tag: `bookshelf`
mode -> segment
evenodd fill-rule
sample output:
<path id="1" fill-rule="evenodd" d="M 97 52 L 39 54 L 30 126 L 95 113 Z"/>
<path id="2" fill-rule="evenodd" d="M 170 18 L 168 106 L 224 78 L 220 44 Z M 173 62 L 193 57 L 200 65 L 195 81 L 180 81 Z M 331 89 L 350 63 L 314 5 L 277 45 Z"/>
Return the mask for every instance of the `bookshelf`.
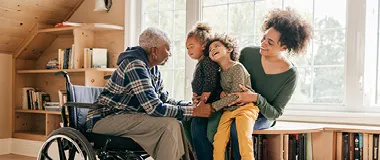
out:
<path id="1" fill-rule="evenodd" d="M 64 77 L 58 77 L 53 74 L 58 71 L 64 71 L 68 72 L 72 83 L 76 85 L 95 86 L 104 86 L 105 83 L 104 76 L 112 73 L 116 68 L 116 61 L 118 56 L 124 49 L 124 31 L 123 27 L 119 26 L 101 23 L 86 23 L 79 26 L 71 27 L 55 28 L 42 24 L 35 25 L 28 36 L 16 51 L 13 61 L 14 70 L 13 75 L 13 88 L 14 92 L 12 116 L 12 137 L 16 138 L 40 141 L 44 141 L 51 132 L 60 127 L 61 118 L 60 112 L 41 110 L 22 110 L 22 88 L 27 87 L 37 88 L 49 94 L 51 101 L 58 102 L 58 90 L 65 90 L 65 81 Z M 84 48 L 107 48 L 107 68 L 84 68 Z M 53 58 L 58 58 L 58 49 L 67 48 L 71 48 L 74 43 L 74 69 L 45 69 L 46 64 Z"/>

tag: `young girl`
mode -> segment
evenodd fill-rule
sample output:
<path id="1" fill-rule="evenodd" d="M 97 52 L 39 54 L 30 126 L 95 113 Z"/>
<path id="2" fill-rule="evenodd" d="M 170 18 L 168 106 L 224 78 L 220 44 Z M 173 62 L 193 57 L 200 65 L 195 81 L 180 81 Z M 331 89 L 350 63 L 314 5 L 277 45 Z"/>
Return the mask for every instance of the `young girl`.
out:
<path id="1" fill-rule="evenodd" d="M 230 127 L 233 120 L 235 119 L 237 129 L 240 152 L 242 160 L 254 160 L 252 136 L 254 123 L 258 116 L 259 110 L 253 103 L 249 103 L 243 106 L 227 106 L 239 97 L 235 95 L 230 96 L 226 96 L 219 100 L 212 103 L 212 107 L 217 111 L 223 109 L 224 111 L 219 123 L 214 139 L 214 160 L 224 160 L 226 146 L 230 137 Z M 217 62 L 221 68 L 221 74 L 220 72 L 221 81 L 220 81 L 223 91 L 227 94 L 241 91 L 239 84 L 246 86 L 249 88 L 251 87 L 250 75 L 242 64 L 237 61 L 239 58 L 239 52 L 236 40 L 225 34 L 217 34 L 210 40 L 208 49 L 210 57 L 213 61 Z"/>
<path id="2" fill-rule="evenodd" d="M 205 48 L 205 46 L 208 41 L 210 36 L 211 28 L 205 23 L 198 22 L 190 32 L 188 33 L 186 43 L 186 47 L 188 51 L 188 55 L 193 59 L 198 61 L 196 66 L 192 83 L 192 87 L 193 95 L 201 97 L 200 101 L 204 103 L 211 103 L 219 99 L 219 97 L 221 90 L 218 69 L 219 71 L 219 65 L 211 60 L 208 56 L 208 52 Z M 213 114 L 210 118 L 193 117 L 190 125 L 189 122 L 184 122 L 185 130 L 191 130 L 192 133 L 186 132 L 186 137 L 191 143 L 196 153 L 199 153 L 198 160 L 208 159 L 212 158 L 211 151 L 206 150 L 212 148 L 212 144 L 209 140 L 207 136 L 208 134 L 213 136 L 216 131 L 216 126 L 208 126 L 209 121 L 218 121 L 222 113 L 218 112 Z M 208 147 L 197 144 L 201 141 L 207 141 Z M 203 155 L 208 155 L 208 157 L 203 157 Z M 214 125 L 219 122 L 213 122 Z M 204 128 L 200 130 L 199 128 Z"/>

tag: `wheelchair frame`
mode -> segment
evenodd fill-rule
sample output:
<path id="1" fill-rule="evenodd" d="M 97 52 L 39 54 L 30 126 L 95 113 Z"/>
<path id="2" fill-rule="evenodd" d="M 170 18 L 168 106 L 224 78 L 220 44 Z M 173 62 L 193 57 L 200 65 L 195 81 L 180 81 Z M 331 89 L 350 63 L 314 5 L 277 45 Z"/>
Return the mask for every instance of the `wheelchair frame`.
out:
<path id="1" fill-rule="evenodd" d="M 143 160 L 150 156 L 135 142 L 129 138 L 112 136 L 86 132 L 80 125 L 78 121 L 78 109 L 97 109 L 103 106 L 97 104 L 78 102 L 73 102 L 72 98 L 75 93 L 67 72 L 63 71 L 59 71 L 54 74 L 58 76 L 64 76 L 66 80 L 67 102 L 61 107 L 61 112 L 63 127 L 55 130 L 51 133 L 43 144 L 39 152 L 38 160 L 53 159 L 49 155 L 52 151 L 49 150 L 54 142 L 57 142 L 58 153 L 60 160 L 66 160 L 68 155 L 68 160 L 73 160 L 78 153 L 83 159 L 90 160 L 96 160 L 97 157 L 102 160 Z M 69 116 L 65 116 L 67 112 Z"/>

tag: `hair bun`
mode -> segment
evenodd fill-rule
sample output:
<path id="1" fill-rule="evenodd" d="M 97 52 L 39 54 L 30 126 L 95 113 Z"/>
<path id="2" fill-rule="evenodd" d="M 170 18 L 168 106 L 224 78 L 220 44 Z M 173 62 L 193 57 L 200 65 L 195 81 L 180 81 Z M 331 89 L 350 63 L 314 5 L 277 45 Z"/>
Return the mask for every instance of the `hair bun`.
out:
<path id="1" fill-rule="evenodd" d="M 197 22 L 195 26 L 195 30 L 202 31 L 206 31 L 208 34 L 210 32 L 212 28 L 207 24 L 209 23 L 201 22 Z"/>

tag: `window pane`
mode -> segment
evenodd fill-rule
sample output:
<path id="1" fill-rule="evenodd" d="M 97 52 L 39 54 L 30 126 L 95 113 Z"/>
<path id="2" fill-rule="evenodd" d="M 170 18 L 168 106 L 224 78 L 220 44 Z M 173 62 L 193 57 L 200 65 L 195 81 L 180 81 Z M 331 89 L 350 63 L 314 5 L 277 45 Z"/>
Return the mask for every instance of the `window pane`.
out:
<path id="1" fill-rule="evenodd" d="M 176 69 L 181 68 L 185 69 L 185 59 L 186 53 L 185 40 L 183 39 L 179 40 L 174 41 L 174 44 L 172 48 L 172 57 L 171 57 L 174 61 L 174 66 L 172 67 Z"/>
<path id="2" fill-rule="evenodd" d="M 160 11 L 165 10 L 173 10 L 173 0 L 159 0 L 159 3 Z"/>
<path id="3" fill-rule="evenodd" d="M 184 70 L 180 69 L 182 70 L 175 70 L 174 73 L 174 87 L 175 89 L 173 93 L 175 94 L 171 96 L 174 97 L 178 99 L 185 99 L 185 70 L 183 69 Z"/>
<path id="4" fill-rule="evenodd" d="M 143 6 L 144 12 L 154 11 L 158 10 L 158 0 L 143 0 Z"/>
<path id="5" fill-rule="evenodd" d="M 173 97 L 173 71 L 171 70 L 166 70 L 161 67 L 163 66 L 159 66 L 159 69 L 162 75 L 163 81 L 163 83 L 165 88 L 169 93 L 169 97 Z"/>
<path id="6" fill-rule="evenodd" d="M 255 23 L 254 21 L 255 27 L 255 32 L 257 33 L 261 33 L 261 27 L 264 21 L 264 17 L 268 12 L 270 9 L 277 8 L 282 8 L 282 0 L 266 0 L 264 1 L 256 1 L 255 4 Z"/>
<path id="7" fill-rule="evenodd" d="M 300 55 L 288 56 L 288 57 L 291 61 L 293 63 L 298 67 L 303 67 L 311 65 L 312 57 L 313 54 L 312 49 L 312 42 L 313 44 L 312 40 L 309 44 L 308 49 L 307 47 L 307 52 L 304 54 Z"/>
<path id="8" fill-rule="evenodd" d="M 322 68 L 315 68 L 314 70 L 313 101 L 315 103 L 343 103 L 344 89 L 344 67 L 326 67 Z"/>
<path id="9" fill-rule="evenodd" d="M 224 4 L 227 3 L 227 0 L 203 0 L 203 6 L 216 5 L 220 4 Z"/>
<path id="10" fill-rule="evenodd" d="M 316 1 L 314 0 L 284 0 L 284 6 L 286 7 L 290 7 L 295 9 L 303 16 L 308 20 L 310 24 L 313 24 L 313 1 Z"/>
<path id="11" fill-rule="evenodd" d="M 323 23 L 326 25 L 316 25 L 315 28 L 316 30 L 326 28 L 345 28 L 346 24 L 346 0 L 315 0 L 315 11 L 314 9 L 315 23 L 317 24 L 321 21 L 328 21 L 331 23 Z M 342 7 L 337 7 L 337 6 L 341 6 Z"/>
<path id="12" fill-rule="evenodd" d="M 144 23 L 146 28 L 151 27 L 157 27 L 158 25 L 158 15 L 156 14 L 144 14 Z"/>
<path id="13" fill-rule="evenodd" d="M 312 102 L 311 97 L 311 92 L 310 92 L 312 81 L 312 74 L 311 69 L 310 67 L 306 68 L 297 67 L 298 74 L 299 74 L 296 88 L 290 102 L 293 103 L 310 103 Z"/>
<path id="14" fill-rule="evenodd" d="M 174 2 L 175 4 L 175 8 L 176 10 L 181 9 L 186 9 L 186 0 L 175 0 Z"/>
<path id="15" fill-rule="evenodd" d="M 241 50 L 245 47 L 250 46 L 254 46 L 254 41 L 255 37 L 253 36 L 233 36 L 237 39 L 239 46 L 240 50 Z"/>
<path id="16" fill-rule="evenodd" d="M 316 31 L 314 35 L 314 61 L 315 65 L 342 65 L 344 64 L 345 54 L 345 30 L 334 30 Z"/>
<path id="17" fill-rule="evenodd" d="M 160 23 L 159 27 L 168 33 L 170 38 L 174 37 L 173 36 L 173 11 L 163 11 L 165 12 L 160 12 Z"/>
<path id="18" fill-rule="evenodd" d="M 227 32 L 227 6 L 225 5 L 221 6 L 211 7 L 207 7 L 203 8 L 203 21 L 207 22 L 212 28 L 214 33 L 215 32 Z"/>
<path id="19" fill-rule="evenodd" d="M 231 34 L 252 34 L 254 31 L 254 4 L 255 3 L 251 2 L 249 3 L 245 3 L 230 5 L 229 8 L 229 19 L 228 23 L 229 27 L 229 31 L 227 31 Z"/>

